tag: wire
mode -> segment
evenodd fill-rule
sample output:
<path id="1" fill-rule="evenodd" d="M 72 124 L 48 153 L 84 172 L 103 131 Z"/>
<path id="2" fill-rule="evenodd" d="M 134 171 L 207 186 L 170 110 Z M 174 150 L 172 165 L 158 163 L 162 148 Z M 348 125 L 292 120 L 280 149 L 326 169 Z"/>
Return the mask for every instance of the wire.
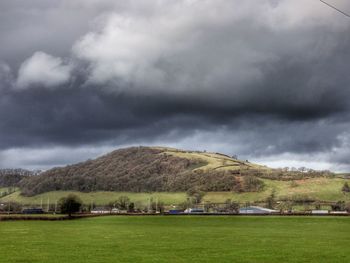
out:
<path id="1" fill-rule="evenodd" d="M 350 15 L 334 6 L 322 0 L 319 1 L 321 2 L 335 10 L 350 18 Z"/>

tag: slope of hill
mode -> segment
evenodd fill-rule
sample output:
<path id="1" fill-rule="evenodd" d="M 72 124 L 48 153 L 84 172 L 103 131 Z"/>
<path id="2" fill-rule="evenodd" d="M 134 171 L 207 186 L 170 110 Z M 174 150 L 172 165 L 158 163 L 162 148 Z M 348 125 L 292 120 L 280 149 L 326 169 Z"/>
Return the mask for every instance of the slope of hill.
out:
<path id="1" fill-rule="evenodd" d="M 36 171 L 31 171 L 23 169 L 0 169 L 0 187 L 14 187 L 18 185 L 21 180 L 27 177 L 38 174 L 38 172 Z"/>
<path id="2" fill-rule="evenodd" d="M 284 181 L 324 176 L 331 176 L 332 174 L 312 171 L 304 172 L 278 170 L 244 161 L 234 159 L 224 154 L 193 151 L 185 151 L 171 148 L 159 147 L 133 147 L 117 150 L 93 160 L 89 160 L 84 162 L 59 168 L 54 168 L 38 175 L 25 178 L 19 184 L 23 195 L 31 196 L 51 191 L 73 191 L 88 192 L 103 191 L 136 192 L 182 192 L 194 189 L 210 192 L 226 191 L 241 192 L 255 192 L 262 191 L 264 187 L 263 179 L 285 180 Z"/>
<path id="3" fill-rule="evenodd" d="M 62 190 L 74 190 L 83 192 L 102 191 L 129 191 L 136 192 L 159 191 L 186 191 L 192 188 L 199 188 L 206 191 L 226 191 L 233 190 L 241 183 L 237 175 L 240 169 L 250 169 L 251 165 L 235 160 L 223 155 L 215 154 L 207 154 L 196 152 L 187 152 L 174 149 L 154 147 L 133 147 L 114 151 L 96 159 L 60 168 L 55 168 L 34 177 L 25 178 L 20 184 L 23 195 L 33 195 L 49 191 Z M 223 169 L 229 166 L 234 169 Z"/>

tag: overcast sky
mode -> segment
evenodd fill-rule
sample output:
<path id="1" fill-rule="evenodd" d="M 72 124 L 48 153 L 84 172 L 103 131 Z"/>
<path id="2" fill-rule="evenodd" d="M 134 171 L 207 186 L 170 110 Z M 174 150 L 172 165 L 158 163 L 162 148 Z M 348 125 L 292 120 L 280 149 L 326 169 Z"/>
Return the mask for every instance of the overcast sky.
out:
<path id="1" fill-rule="evenodd" d="M 239 157 L 275 167 L 300 166 L 337 171 L 350 171 L 350 18 L 338 12 L 317 0 L 87 0 L 10 0 L 0 2 L 0 168 L 20 167 L 32 169 L 46 169 L 92 158 L 117 148 L 133 145 L 158 145 L 235 154 Z M 350 2 L 346 0 L 328 0 L 344 12 L 350 13 Z"/>

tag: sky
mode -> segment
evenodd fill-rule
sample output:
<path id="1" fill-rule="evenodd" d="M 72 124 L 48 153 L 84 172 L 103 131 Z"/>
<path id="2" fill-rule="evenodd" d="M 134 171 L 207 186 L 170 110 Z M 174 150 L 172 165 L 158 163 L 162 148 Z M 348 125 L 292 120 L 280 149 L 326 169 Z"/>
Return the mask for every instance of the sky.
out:
<path id="1" fill-rule="evenodd" d="M 93 158 L 118 148 L 139 145 L 160 145 L 192 150 L 204 150 L 229 154 L 273 167 L 304 167 L 342 172 L 350 172 L 350 18 L 317 0 L 109 0 L 12 0 L 0 2 L 0 168 L 48 169 Z M 350 2 L 346 0 L 329 0 L 327 2 L 350 14 Z"/>

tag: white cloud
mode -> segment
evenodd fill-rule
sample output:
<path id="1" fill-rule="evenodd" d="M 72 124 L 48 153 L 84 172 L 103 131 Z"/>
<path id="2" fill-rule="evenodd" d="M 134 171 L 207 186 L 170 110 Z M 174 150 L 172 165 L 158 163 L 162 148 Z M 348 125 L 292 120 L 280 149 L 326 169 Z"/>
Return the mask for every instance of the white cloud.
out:
<path id="1" fill-rule="evenodd" d="M 96 21 L 94 30 L 81 38 L 73 47 L 73 52 L 77 58 L 87 61 L 90 65 L 89 83 L 105 84 L 112 83 L 111 87 L 119 89 L 127 87 L 128 91 L 146 92 L 150 90 L 195 92 L 197 95 L 199 88 L 203 94 L 213 91 L 214 86 L 222 92 L 238 93 L 242 87 L 257 83 L 263 78 L 260 65 L 278 60 L 281 55 L 299 53 L 304 50 L 314 48 L 316 40 L 311 33 L 314 26 L 325 25 L 337 28 L 345 22 L 318 1 L 294 0 L 296 1 L 274 0 L 256 1 L 251 0 L 241 1 L 229 1 L 223 0 L 207 1 L 184 0 L 175 2 L 163 0 L 154 2 L 142 1 L 139 9 L 135 9 L 132 1 L 128 1 L 130 8 L 122 11 L 103 15 Z M 300 39 L 296 44 L 295 38 Z M 302 29 L 295 32 L 296 28 Z M 286 33 L 290 29 L 290 34 Z"/>
<path id="2" fill-rule="evenodd" d="M 50 55 L 43 52 L 36 52 L 29 58 L 23 62 L 19 70 L 16 85 L 19 88 L 26 88 L 32 85 L 36 85 L 43 86 L 50 88 L 58 86 L 63 84 L 69 81 L 70 77 L 71 65 L 65 64 L 61 58 L 55 57 Z"/>
<path id="3" fill-rule="evenodd" d="M 109 14 L 102 19 L 98 20 L 99 29 L 87 34 L 75 44 L 73 51 L 77 57 L 90 63 L 91 72 L 89 81 L 96 83 L 112 82 L 118 84 L 113 86 L 132 88 L 133 87 L 169 90 L 173 88 L 186 90 L 196 87 L 200 87 L 202 91 L 212 89 L 214 83 L 219 78 L 239 84 L 257 81 L 261 75 L 255 64 L 259 62 L 271 59 L 271 55 L 263 51 L 253 49 L 248 45 L 244 45 L 239 37 L 235 39 L 224 35 L 238 33 L 240 27 L 234 24 L 245 16 L 240 13 L 248 13 L 248 5 L 242 4 L 240 9 L 234 10 L 232 4 L 227 1 L 219 1 L 215 3 L 208 1 L 180 1 L 175 3 L 168 1 L 160 1 L 155 4 L 151 4 L 144 16 L 134 10 L 127 12 Z M 218 42 L 218 34 L 224 38 L 223 42 Z M 153 12 L 148 10 L 153 8 Z"/>

